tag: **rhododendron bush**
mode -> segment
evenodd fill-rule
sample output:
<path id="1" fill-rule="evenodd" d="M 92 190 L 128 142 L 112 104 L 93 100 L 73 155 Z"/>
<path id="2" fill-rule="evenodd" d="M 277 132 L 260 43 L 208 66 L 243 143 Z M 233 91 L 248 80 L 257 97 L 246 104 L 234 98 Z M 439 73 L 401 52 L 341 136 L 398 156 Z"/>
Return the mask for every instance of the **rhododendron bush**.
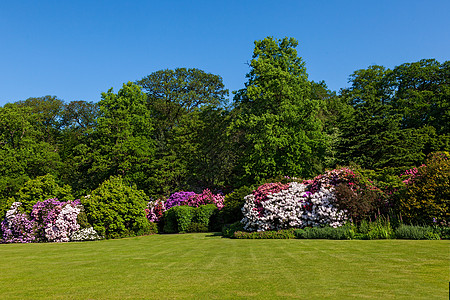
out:
<path id="1" fill-rule="evenodd" d="M 70 236 L 75 236 L 77 240 L 87 240 L 92 239 L 93 232 L 89 232 L 89 237 L 84 234 L 75 235 L 80 231 L 80 226 L 76 220 L 82 208 L 79 200 L 62 202 L 55 198 L 43 201 L 39 201 L 34 205 L 30 216 L 20 211 L 21 206 L 21 202 L 14 202 L 11 207 L 7 212 L 6 217 L 1 224 L 3 234 L 1 242 L 6 243 L 15 243 L 19 242 L 23 243 L 36 242 L 68 242 L 72 240 Z M 80 239 L 84 236 L 88 237 L 85 239 Z"/>
<path id="2" fill-rule="evenodd" d="M 300 183 L 292 182 L 287 184 L 277 183 L 269 183 L 262 185 L 245 198 L 245 203 L 242 209 L 244 217 L 241 221 L 244 225 L 244 229 L 250 231 L 278 230 L 288 228 L 300 228 L 304 227 L 328 225 L 335 227 L 341 226 L 348 220 L 367 213 L 373 208 L 372 204 L 363 206 L 355 205 L 354 201 L 364 202 L 366 198 L 366 191 L 379 190 L 369 181 L 365 182 L 361 176 L 356 174 L 350 168 L 342 168 L 325 172 L 311 180 L 306 180 Z M 341 189 L 345 185 L 347 194 L 337 192 L 337 188 Z M 376 195 L 369 200 L 375 201 Z"/>
<path id="3" fill-rule="evenodd" d="M 331 188 L 322 187 L 314 193 L 307 190 L 308 185 L 301 183 L 293 182 L 285 185 L 278 183 L 266 184 L 260 187 L 251 194 L 245 197 L 246 201 L 242 210 L 244 217 L 241 222 L 244 224 L 244 229 L 248 231 L 254 231 L 277 230 L 289 228 L 300 228 L 308 226 L 330 225 L 334 227 L 343 225 L 346 219 L 345 211 L 339 211 L 332 203 L 335 196 Z"/>

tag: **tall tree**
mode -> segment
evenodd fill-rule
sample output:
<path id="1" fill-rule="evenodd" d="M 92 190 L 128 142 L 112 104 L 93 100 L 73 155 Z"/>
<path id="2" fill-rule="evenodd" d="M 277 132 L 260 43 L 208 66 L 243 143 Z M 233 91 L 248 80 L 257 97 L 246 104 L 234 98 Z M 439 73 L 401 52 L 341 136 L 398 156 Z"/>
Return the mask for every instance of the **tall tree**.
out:
<path id="1" fill-rule="evenodd" d="M 246 182 L 282 175 L 297 176 L 312 176 L 321 170 L 327 142 L 327 137 L 322 130 L 322 122 L 318 117 L 320 100 L 310 98 L 311 85 L 308 79 L 303 60 L 297 56 L 296 48 L 299 42 L 292 38 L 276 39 L 268 37 L 263 40 L 255 42 L 255 47 L 250 65 L 251 70 L 247 75 L 248 80 L 244 88 L 236 93 L 235 99 L 237 108 L 241 113 L 233 124 L 233 134 L 242 136 L 241 143 L 242 150 L 239 167 L 242 179 Z"/>
<path id="2" fill-rule="evenodd" d="M 78 144 L 73 151 L 71 162 L 76 167 L 70 179 L 76 189 L 86 192 L 93 189 L 112 175 L 120 175 L 127 181 L 135 184 L 141 189 L 145 189 L 151 163 L 154 157 L 153 120 L 146 106 L 146 96 L 138 85 L 128 82 L 115 94 L 111 88 L 108 92 L 102 94 L 102 98 L 99 104 L 99 113 L 96 124 L 86 125 L 93 126 L 94 131 L 89 136 L 85 143 Z"/>
<path id="3" fill-rule="evenodd" d="M 343 120 L 340 127 L 342 133 L 339 152 L 342 163 L 356 162 L 365 168 L 376 169 L 388 167 L 400 169 L 418 164 L 423 160 L 436 135 L 436 131 L 429 121 L 424 120 L 426 113 L 422 117 L 416 114 L 422 114 L 423 109 L 418 112 L 412 112 L 411 108 L 419 109 L 425 105 L 417 96 L 408 97 L 409 106 L 397 97 L 404 95 L 403 88 L 399 89 L 398 76 L 400 69 L 390 70 L 380 66 L 370 66 L 369 68 L 356 71 L 351 77 L 352 87 L 341 91 L 341 97 L 352 106 L 353 110 L 349 118 Z M 417 77 L 419 73 L 412 76 Z"/>
<path id="4" fill-rule="evenodd" d="M 147 106 L 155 123 L 154 137 L 156 144 L 156 153 L 154 162 L 155 168 L 155 175 L 150 178 L 152 186 L 161 194 L 166 194 L 177 189 L 192 188 L 192 184 L 196 185 L 192 179 L 192 173 L 194 169 L 191 162 L 197 161 L 199 148 L 202 143 L 209 143 L 204 139 L 198 137 L 204 126 L 203 117 L 208 115 L 203 113 L 204 110 L 213 110 L 225 104 L 228 91 L 224 87 L 221 77 L 198 69 L 177 68 L 173 70 L 166 69 L 155 72 L 137 82 L 147 95 Z M 202 171 L 208 174 L 210 166 L 206 166 Z"/>

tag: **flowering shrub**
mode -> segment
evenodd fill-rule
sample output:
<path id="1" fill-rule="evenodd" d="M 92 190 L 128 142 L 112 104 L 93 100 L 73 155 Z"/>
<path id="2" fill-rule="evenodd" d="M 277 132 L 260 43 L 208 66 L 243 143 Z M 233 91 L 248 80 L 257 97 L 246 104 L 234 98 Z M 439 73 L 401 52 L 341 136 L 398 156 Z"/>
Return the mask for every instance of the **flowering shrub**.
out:
<path id="1" fill-rule="evenodd" d="M 166 206 L 164 206 L 168 203 L 163 200 L 159 199 L 157 200 L 148 202 L 147 208 L 145 210 L 147 219 L 151 222 L 159 222 L 163 216 L 164 211 L 166 211 Z"/>
<path id="2" fill-rule="evenodd" d="M 171 208 L 171 207 L 183 205 L 189 198 L 196 195 L 196 193 L 192 192 L 186 192 L 182 191 L 180 192 L 176 192 L 170 195 L 165 204 L 165 209 L 167 210 Z"/>
<path id="3" fill-rule="evenodd" d="M 14 202 L 11 207 L 6 213 L 6 217 L 1 223 L 2 230 L 3 234 L 2 243 L 29 243 L 35 241 L 35 222 L 28 219 L 27 215 L 19 212 L 20 202 Z"/>
<path id="4" fill-rule="evenodd" d="M 309 182 L 308 192 L 315 193 L 321 188 L 331 189 L 334 194 L 333 203 L 339 210 L 347 212 L 347 216 L 355 222 L 358 222 L 372 214 L 376 211 L 384 212 L 388 211 L 390 206 L 383 191 L 374 185 L 374 183 L 360 172 L 356 172 L 346 167 L 338 169 L 330 170 L 316 177 Z"/>
<path id="5" fill-rule="evenodd" d="M 74 201 L 75 202 L 67 202 L 61 210 L 54 222 L 48 223 L 45 227 L 45 236 L 48 242 L 70 242 L 70 235 L 78 230 L 79 230 L 80 226 L 77 222 L 77 217 L 80 212 L 80 208 L 76 207 L 78 203 Z"/>
<path id="6" fill-rule="evenodd" d="M 293 182 L 286 185 L 278 183 L 270 184 L 266 184 L 249 195 L 245 197 L 246 201 L 242 209 L 244 217 L 241 222 L 244 224 L 244 230 L 251 231 L 280 230 L 292 227 L 299 228 L 307 226 L 315 226 L 328 224 L 334 227 L 343 225 L 346 219 L 345 211 L 339 211 L 332 203 L 334 198 L 333 187 L 326 187 L 322 186 L 314 193 L 307 190 L 307 185 L 301 183 Z"/>
<path id="7" fill-rule="evenodd" d="M 23 243 L 36 242 L 40 241 L 45 242 L 68 242 L 72 240 L 72 235 L 79 232 L 80 226 L 76 220 L 82 208 L 79 200 L 62 202 L 54 198 L 43 201 L 39 201 L 34 205 L 30 216 L 19 211 L 20 202 L 15 202 L 7 212 L 6 217 L 1 223 L 3 234 L 2 242 L 9 243 L 15 243 L 19 242 Z M 89 235 L 83 231 L 77 235 L 74 235 L 77 241 L 81 240 L 85 237 L 90 240 L 94 236 L 92 232 L 88 231 Z M 97 234 L 95 239 L 99 239 Z"/>
<path id="8" fill-rule="evenodd" d="M 208 189 L 204 189 L 206 190 L 203 190 L 202 194 L 195 194 L 188 198 L 183 204 L 183 205 L 187 205 L 193 207 L 198 207 L 202 205 L 211 204 L 212 204 L 216 205 L 219 210 L 223 208 L 224 198 L 224 196 L 219 194 L 214 194 Z"/>
<path id="9" fill-rule="evenodd" d="M 36 237 L 39 241 L 58 242 L 69 242 L 69 235 L 73 232 L 78 230 L 80 226 L 77 222 L 77 217 L 81 210 L 79 200 L 62 202 L 55 198 L 54 198 L 43 201 L 38 201 L 33 207 L 31 213 L 31 219 L 36 223 Z"/>

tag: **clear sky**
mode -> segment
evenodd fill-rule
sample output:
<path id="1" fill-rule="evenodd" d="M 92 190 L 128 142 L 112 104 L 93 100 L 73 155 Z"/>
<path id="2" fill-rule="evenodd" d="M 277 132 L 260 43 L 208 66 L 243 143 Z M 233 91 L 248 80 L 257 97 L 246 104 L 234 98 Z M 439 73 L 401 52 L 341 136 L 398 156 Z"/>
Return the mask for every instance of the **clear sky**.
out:
<path id="1" fill-rule="evenodd" d="M 298 52 L 305 62 L 310 79 L 316 81 L 324 80 L 333 91 L 348 86 L 348 77 L 356 70 L 376 64 L 391 68 L 401 64 L 431 57 L 443 62 L 450 59 L 450 0 L 368 1 L 274 0 L 136 1 L 95 1 L 1 0 L 0 5 L 0 105 L 33 97 L 53 95 L 67 102 L 75 100 L 99 101 L 102 93 L 113 87 L 116 92 L 125 82 L 138 80 L 158 70 L 179 67 L 196 68 L 222 76 L 226 88 L 231 91 L 243 88 L 255 41 L 270 36 L 277 38 L 294 37 L 299 41 Z"/>

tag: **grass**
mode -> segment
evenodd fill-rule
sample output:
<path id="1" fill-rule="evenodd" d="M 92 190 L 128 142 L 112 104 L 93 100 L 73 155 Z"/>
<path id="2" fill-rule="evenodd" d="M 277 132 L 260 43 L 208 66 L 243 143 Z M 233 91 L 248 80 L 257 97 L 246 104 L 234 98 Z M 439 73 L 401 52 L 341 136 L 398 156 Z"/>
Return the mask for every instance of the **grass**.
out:
<path id="1" fill-rule="evenodd" d="M 159 235 L 93 242 L 50 244 L 16 244 L 0 245 L 0 299 L 44 298 L 55 299 L 202 299 L 270 299 L 277 298 L 322 299 L 348 299 L 353 298 L 376 299 L 446 299 L 448 295 L 449 267 L 449 241 L 376 240 L 372 241 L 358 240 L 344 241 L 322 240 L 232 240 L 208 234 Z"/>

